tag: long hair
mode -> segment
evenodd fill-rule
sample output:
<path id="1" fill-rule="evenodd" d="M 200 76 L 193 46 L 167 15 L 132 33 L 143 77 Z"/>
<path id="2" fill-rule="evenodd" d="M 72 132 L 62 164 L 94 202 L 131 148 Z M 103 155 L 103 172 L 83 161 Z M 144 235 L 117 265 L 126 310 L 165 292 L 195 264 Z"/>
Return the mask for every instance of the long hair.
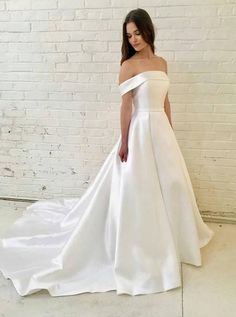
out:
<path id="1" fill-rule="evenodd" d="M 126 34 L 127 32 L 126 27 L 127 23 L 132 22 L 134 22 L 143 38 L 145 42 L 149 44 L 151 48 L 153 53 L 155 52 L 155 47 L 154 43 L 155 39 L 155 35 L 154 26 L 151 19 L 149 15 L 144 9 L 139 8 L 132 10 L 127 14 L 123 23 L 123 40 L 121 50 L 122 57 L 120 63 L 121 66 L 123 62 L 128 59 L 135 54 L 135 50 L 129 42 Z"/>

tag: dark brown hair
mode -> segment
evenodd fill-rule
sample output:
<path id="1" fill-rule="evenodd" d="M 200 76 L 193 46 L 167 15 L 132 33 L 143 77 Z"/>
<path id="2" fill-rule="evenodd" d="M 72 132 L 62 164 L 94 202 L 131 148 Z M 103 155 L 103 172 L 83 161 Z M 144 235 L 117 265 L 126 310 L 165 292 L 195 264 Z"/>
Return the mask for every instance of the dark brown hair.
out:
<path id="1" fill-rule="evenodd" d="M 122 57 L 120 63 L 121 66 L 123 62 L 128 59 L 135 54 L 135 50 L 131 45 L 128 40 L 126 27 L 127 23 L 134 22 L 137 27 L 145 42 L 149 44 L 154 54 L 155 48 L 154 44 L 155 36 L 154 26 L 151 19 L 149 15 L 144 9 L 138 8 L 137 9 L 131 10 L 127 15 L 123 23 L 123 40 L 121 49 Z"/>

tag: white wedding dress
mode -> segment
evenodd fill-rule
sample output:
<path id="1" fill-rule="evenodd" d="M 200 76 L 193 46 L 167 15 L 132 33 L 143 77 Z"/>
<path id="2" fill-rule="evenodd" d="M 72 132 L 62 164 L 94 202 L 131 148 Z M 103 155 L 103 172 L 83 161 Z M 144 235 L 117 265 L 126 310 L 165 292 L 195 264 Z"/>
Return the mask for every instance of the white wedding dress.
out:
<path id="1" fill-rule="evenodd" d="M 22 296 L 34 293 L 45 288 L 51 296 L 63 296 L 89 292 L 103 292 L 115 290 L 117 294 L 125 293 L 130 295 L 145 294 L 165 291 L 181 286 L 181 262 L 198 266 L 202 266 L 200 249 L 210 241 L 214 233 L 203 221 L 198 209 L 189 175 L 182 155 L 173 131 L 164 110 L 164 102 L 170 82 L 166 73 L 162 71 L 144 71 L 123 82 L 119 87 L 121 95 L 133 89 L 133 111 L 129 129 L 128 149 L 129 149 L 127 162 L 121 162 L 118 154 L 121 142 L 121 135 L 110 152 L 94 179 L 81 198 L 62 198 L 47 200 L 40 200 L 30 205 L 24 210 L 22 215 L 8 228 L 0 241 L 0 269 L 5 278 L 10 278 L 17 292 Z"/>

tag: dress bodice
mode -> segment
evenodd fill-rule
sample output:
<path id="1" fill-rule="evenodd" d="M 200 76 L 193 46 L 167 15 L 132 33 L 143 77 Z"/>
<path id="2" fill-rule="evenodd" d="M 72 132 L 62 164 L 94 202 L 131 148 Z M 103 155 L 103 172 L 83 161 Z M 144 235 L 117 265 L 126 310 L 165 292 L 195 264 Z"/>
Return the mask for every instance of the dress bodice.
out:
<path id="1" fill-rule="evenodd" d="M 138 74 L 121 83 L 119 86 L 120 93 L 123 95 L 132 89 L 133 97 L 133 103 L 135 111 L 164 111 L 164 103 L 165 99 L 169 86 L 170 82 L 167 74 L 163 71 L 157 71 L 145 71 Z"/>

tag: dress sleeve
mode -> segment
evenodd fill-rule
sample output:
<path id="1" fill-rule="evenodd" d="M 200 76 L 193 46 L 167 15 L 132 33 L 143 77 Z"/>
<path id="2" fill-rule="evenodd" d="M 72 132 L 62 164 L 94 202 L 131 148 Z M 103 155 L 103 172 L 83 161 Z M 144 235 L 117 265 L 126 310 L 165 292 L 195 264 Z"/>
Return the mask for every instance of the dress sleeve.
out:
<path id="1" fill-rule="evenodd" d="M 137 87 L 143 83 L 146 79 L 145 78 L 140 76 L 141 77 L 135 77 L 135 76 L 123 82 L 119 85 L 119 89 L 121 96 L 123 95 L 129 91 Z"/>

